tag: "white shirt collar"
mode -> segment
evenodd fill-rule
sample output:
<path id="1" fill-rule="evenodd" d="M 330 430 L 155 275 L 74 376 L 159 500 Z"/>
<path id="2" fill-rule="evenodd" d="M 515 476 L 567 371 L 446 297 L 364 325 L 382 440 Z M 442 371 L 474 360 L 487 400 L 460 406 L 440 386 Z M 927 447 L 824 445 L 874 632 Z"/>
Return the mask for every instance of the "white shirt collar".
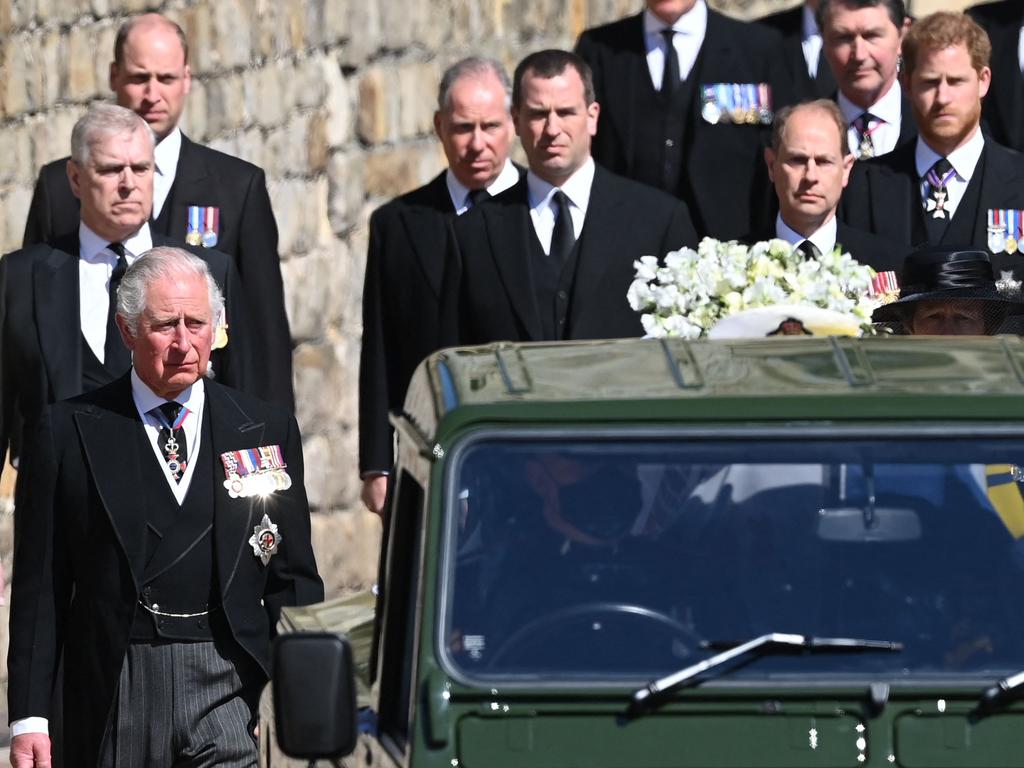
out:
<path id="1" fill-rule="evenodd" d="M 840 91 L 837 98 L 837 102 L 847 122 L 851 123 L 865 111 L 869 112 L 875 117 L 892 126 L 900 128 L 902 117 L 902 91 L 898 80 L 892 84 L 888 90 L 880 99 L 865 110 L 851 101 Z"/>
<path id="2" fill-rule="evenodd" d="M 101 237 L 91 230 L 84 222 L 80 222 L 79 230 L 80 258 L 90 262 L 104 261 L 108 260 L 106 248 L 110 241 Z M 152 239 L 148 222 L 145 222 L 136 233 L 121 241 L 126 250 L 126 259 L 130 265 L 141 255 L 153 247 Z"/>
<path id="3" fill-rule="evenodd" d="M 697 0 L 693 7 L 685 13 L 670 26 L 645 7 L 643 14 L 644 35 L 660 35 L 662 31 L 670 27 L 678 33 L 698 38 L 702 40 L 705 36 L 708 16 L 708 12 L 705 0 Z"/>
<path id="4" fill-rule="evenodd" d="M 180 128 L 176 127 L 168 135 L 155 146 L 154 157 L 157 173 L 163 176 L 174 175 L 176 170 L 182 142 L 182 136 Z"/>
<path id="5" fill-rule="evenodd" d="M 132 394 L 134 402 L 139 413 L 143 417 L 155 408 L 169 401 L 157 395 L 141 380 L 133 367 L 130 374 Z M 184 390 L 173 400 L 188 409 L 192 413 L 200 413 L 205 397 L 204 380 L 200 377 L 195 383 Z"/>
<path id="6" fill-rule="evenodd" d="M 984 148 L 984 136 L 978 125 L 969 140 L 946 157 L 961 180 L 968 180 L 972 178 Z M 919 177 L 924 178 L 928 172 L 941 156 L 936 152 L 919 136 L 917 142 L 915 154 L 915 162 Z"/>
<path id="7" fill-rule="evenodd" d="M 592 157 L 588 157 L 584 164 L 573 173 L 559 188 L 568 198 L 571 204 L 585 214 L 588 207 L 596 167 Z M 556 188 L 548 182 L 542 179 L 532 172 L 528 170 L 527 179 L 530 207 L 535 208 L 543 204 L 547 205 Z"/>
<path id="8" fill-rule="evenodd" d="M 807 240 L 815 245 L 822 254 L 830 253 L 835 247 L 837 239 L 837 220 L 834 214 L 831 218 L 809 237 L 805 237 L 788 226 L 783 220 L 780 213 L 776 220 L 776 237 L 784 240 L 794 246 Z"/>
<path id="9" fill-rule="evenodd" d="M 811 8 L 805 3 L 802 7 L 802 41 L 815 36 L 820 37 L 821 33 L 816 20 L 815 15 Z"/>
<path id="10" fill-rule="evenodd" d="M 468 197 L 470 190 L 458 180 L 450 168 L 446 171 L 446 183 L 449 194 L 457 214 L 460 215 L 469 210 Z M 486 189 L 492 197 L 515 185 L 519 179 L 519 173 L 512 161 L 507 158 L 502 170 Z"/>

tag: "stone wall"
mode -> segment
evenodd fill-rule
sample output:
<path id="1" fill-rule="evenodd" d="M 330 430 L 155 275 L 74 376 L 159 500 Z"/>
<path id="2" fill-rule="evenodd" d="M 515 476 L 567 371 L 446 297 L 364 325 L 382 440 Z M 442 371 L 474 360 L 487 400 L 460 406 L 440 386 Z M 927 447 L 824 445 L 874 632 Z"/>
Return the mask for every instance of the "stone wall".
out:
<path id="1" fill-rule="evenodd" d="M 256 163 L 265 168 L 278 225 L 288 310 L 295 342 L 295 381 L 300 425 L 303 429 L 308 491 L 317 511 L 313 525 L 318 555 L 331 592 L 363 585 L 374 576 L 379 534 L 377 519 L 359 510 L 356 468 L 356 388 L 360 332 L 360 299 L 368 215 L 376 205 L 433 177 L 445 162 L 431 131 L 438 74 L 451 62 L 470 53 L 488 52 L 512 67 L 525 53 L 543 47 L 569 47 L 583 28 L 633 12 L 642 5 L 638 0 L 275 0 L 0 0 L 0 253 L 19 247 L 36 171 L 42 163 L 67 154 L 71 126 L 92 100 L 108 98 L 107 71 L 116 29 L 128 14 L 156 9 L 178 20 L 191 40 L 193 85 L 182 127 L 193 138 Z M 793 5 L 792 0 L 723 0 L 713 4 L 745 17 Z M 9 516 L 0 540 L 8 567 L 10 554 Z M 932 0 L 932 4 L 952 5 L 959 0 Z M 11 471 L 3 477 L 8 499 Z"/>

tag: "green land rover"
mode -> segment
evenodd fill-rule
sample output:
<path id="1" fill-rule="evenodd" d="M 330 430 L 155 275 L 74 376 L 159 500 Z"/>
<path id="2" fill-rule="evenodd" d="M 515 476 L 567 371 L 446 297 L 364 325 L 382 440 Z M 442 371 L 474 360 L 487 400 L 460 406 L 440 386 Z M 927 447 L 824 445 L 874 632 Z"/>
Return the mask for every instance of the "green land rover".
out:
<path id="1" fill-rule="evenodd" d="M 277 645 L 272 718 L 265 723 L 264 741 L 270 765 L 287 764 L 275 745 L 294 757 L 394 768 L 788 768 L 811 767 L 998 768 L 1024 764 L 1024 556 L 1024 362 L 1024 343 L 1017 339 L 896 338 L 782 338 L 740 342 L 630 341 L 529 345 L 506 344 L 441 351 L 419 367 L 397 426 L 400 436 L 375 615 L 347 640 L 337 633 L 366 596 L 291 612 Z"/>

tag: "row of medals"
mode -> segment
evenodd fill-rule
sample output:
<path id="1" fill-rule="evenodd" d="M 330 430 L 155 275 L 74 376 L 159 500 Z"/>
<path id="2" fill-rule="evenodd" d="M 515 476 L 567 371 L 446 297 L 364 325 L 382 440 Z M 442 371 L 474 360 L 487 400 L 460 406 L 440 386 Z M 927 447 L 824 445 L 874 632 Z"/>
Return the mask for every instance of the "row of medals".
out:
<path id="1" fill-rule="evenodd" d="M 212 247 L 216 245 L 217 241 L 217 233 L 211 229 L 201 234 L 198 230 L 190 230 L 185 237 L 186 243 L 194 247 L 199 246 Z"/>
<path id="2" fill-rule="evenodd" d="M 752 107 L 748 109 L 738 108 L 724 110 L 713 101 L 706 101 L 702 109 L 702 116 L 708 123 L 715 124 L 723 122 L 730 122 L 735 124 L 762 125 L 771 125 L 773 118 L 773 113 L 767 106 Z"/>
<path id="3" fill-rule="evenodd" d="M 1005 252 L 1012 255 L 1018 251 L 1020 246 L 1019 240 L 1011 234 L 1004 237 L 1002 233 L 1006 232 L 1006 227 L 993 227 L 988 229 L 988 242 L 990 250 L 994 253 L 1000 253 Z M 1002 247 L 998 246 L 1002 243 Z"/>

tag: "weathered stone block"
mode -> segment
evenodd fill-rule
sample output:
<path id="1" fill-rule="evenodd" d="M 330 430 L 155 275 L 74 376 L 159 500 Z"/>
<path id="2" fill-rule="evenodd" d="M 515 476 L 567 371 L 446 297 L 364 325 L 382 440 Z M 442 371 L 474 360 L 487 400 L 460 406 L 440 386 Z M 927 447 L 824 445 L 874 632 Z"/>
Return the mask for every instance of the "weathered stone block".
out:
<path id="1" fill-rule="evenodd" d="M 207 119 L 207 135 L 214 136 L 241 128 L 248 122 L 249 117 L 245 109 L 243 79 L 240 73 L 213 78 L 208 82 L 206 103 Z"/>
<path id="2" fill-rule="evenodd" d="M 349 0 L 332 0 L 324 4 L 322 40 L 327 45 L 346 41 L 351 35 L 350 21 L 352 17 L 352 11 Z M 356 5 L 366 5 L 361 2 L 356 2 Z"/>
<path id="3" fill-rule="evenodd" d="M 330 154 L 327 138 L 327 115 L 322 109 L 311 114 L 308 124 L 305 146 L 307 147 L 308 159 L 307 172 L 311 175 L 319 175 L 326 172 Z"/>
<path id="4" fill-rule="evenodd" d="M 0 184 L 30 183 L 33 177 L 31 172 L 32 162 L 31 130 L 27 122 L 21 122 L 5 129 L 5 148 L 0 154 Z"/>
<path id="5" fill-rule="evenodd" d="M 391 131 L 389 121 L 391 114 L 389 100 L 393 98 L 393 90 L 391 86 L 394 80 L 384 68 L 377 66 L 364 70 L 359 82 L 359 96 L 357 122 L 357 133 L 362 140 L 369 144 L 379 144 L 388 140 Z"/>
<path id="6" fill-rule="evenodd" d="M 217 0 L 212 6 L 212 38 L 215 49 L 215 65 L 224 69 L 244 66 L 250 63 L 253 47 L 251 31 L 250 5 L 239 0 Z"/>
<path id="7" fill-rule="evenodd" d="M 305 44 L 305 36 L 307 32 L 304 4 L 303 0 L 286 0 L 282 4 L 282 10 L 284 14 L 283 23 L 283 31 L 286 35 L 287 44 L 290 50 L 301 50 Z"/>
<path id="8" fill-rule="evenodd" d="M 426 136 L 433 132 L 433 116 L 436 109 L 436 98 L 437 86 L 441 75 L 435 63 L 431 62 L 415 62 L 397 69 L 398 89 L 397 140 Z"/>
<path id="9" fill-rule="evenodd" d="M 120 23 L 107 22 L 93 28 L 94 51 L 93 55 L 94 75 L 97 92 L 102 98 L 112 98 L 112 92 L 109 85 L 109 75 L 110 65 L 114 57 L 114 44 Z"/>
<path id="10" fill-rule="evenodd" d="M 325 329 L 324 322 L 329 308 L 328 303 L 331 276 L 338 269 L 329 250 L 317 250 L 308 254 L 287 259 L 282 264 L 282 275 L 285 286 L 286 305 L 292 339 L 301 342 L 322 338 Z"/>
<path id="11" fill-rule="evenodd" d="M 353 113 L 354 109 L 354 95 L 350 86 L 350 81 L 345 78 L 342 72 L 340 62 L 331 55 L 318 60 L 321 78 L 324 83 L 325 91 L 324 103 L 326 108 L 325 135 L 328 146 L 332 149 L 338 148 L 351 141 L 354 135 Z"/>
<path id="12" fill-rule="evenodd" d="M 387 199 L 403 193 L 425 182 L 439 171 L 445 165 L 440 160 L 438 143 L 431 138 L 414 143 L 402 145 L 393 149 L 382 150 L 367 155 L 364 175 L 366 191 L 372 196 Z"/>
<path id="13" fill-rule="evenodd" d="M 268 127 L 280 125 L 283 121 L 287 112 L 283 85 L 287 80 L 282 62 L 272 62 L 251 73 L 244 81 L 244 94 L 247 112 L 258 125 Z"/>
<path id="14" fill-rule="evenodd" d="M 193 76 L 203 76 L 214 70 L 218 63 L 214 40 L 214 34 L 212 12 L 208 4 L 204 3 L 187 7 L 176 14 L 170 14 L 182 28 L 185 33 L 190 45 L 189 61 Z"/>
<path id="15" fill-rule="evenodd" d="M 296 417 L 304 434 L 308 436 L 322 432 L 337 420 L 344 412 L 336 408 L 339 394 L 343 392 L 341 385 L 342 368 L 333 345 L 328 341 L 307 341 L 296 346 L 294 358 L 296 409 Z"/>
<path id="16" fill-rule="evenodd" d="M 90 27 L 80 26 L 71 29 L 68 35 L 67 44 L 68 73 L 67 86 L 67 97 L 72 100 L 79 101 L 91 98 L 98 95 L 98 91 L 94 61 L 96 54 L 96 48 Z"/>
<path id="17" fill-rule="evenodd" d="M 328 212 L 331 230 L 339 236 L 353 226 L 365 192 L 364 181 L 364 168 L 365 158 L 359 153 L 336 152 L 332 156 L 328 166 L 327 180 L 328 184 Z"/>
<path id="18" fill-rule="evenodd" d="M 312 519 L 312 540 L 319 573 L 324 581 L 325 593 L 328 599 L 370 588 L 376 582 L 378 559 L 382 536 L 381 520 L 376 516 L 364 510 L 354 509 L 315 513 Z"/>
<path id="19" fill-rule="evenodd" d="M 289 83 L 291 92 L 288 101 L 294 108 L 305 109 L 310 109 L 321 105 L 326 97 L 327 89 L 322 76 L 322 70 L 319 57 L 311 57 L 298 60 L 296 64 Z"/>
<path id="20" fill-rule="evenodd" d="M 9 252 L 20 247 L 31 199 L 31 187 L 16 187 L 4 198 L 3 205 L 5 241 L 4 252 Z"/>
<path id="21" fill-rule="evenodd" d="M 205 82 L 193 77 L 191 83 L 191 89 L 188 96 L 180 125 L 182 129 L 190 138 L 201 142 L 206 140 L 210 135 L 207 106 L 209 98 L 208 90 Z"/>
<path id="22" fill-rule="evenodd" d="M 47 109 L 54 106 L 61 96 L 61 74 L 64 69 L 62 62 L 66 55 L 62 44 L 63 40 L 59 30 L 52 29 L 44 33 L 38 43 L 38 61 L 42 79 L 41 102 L 38 106 L 42 109 Z"/>

